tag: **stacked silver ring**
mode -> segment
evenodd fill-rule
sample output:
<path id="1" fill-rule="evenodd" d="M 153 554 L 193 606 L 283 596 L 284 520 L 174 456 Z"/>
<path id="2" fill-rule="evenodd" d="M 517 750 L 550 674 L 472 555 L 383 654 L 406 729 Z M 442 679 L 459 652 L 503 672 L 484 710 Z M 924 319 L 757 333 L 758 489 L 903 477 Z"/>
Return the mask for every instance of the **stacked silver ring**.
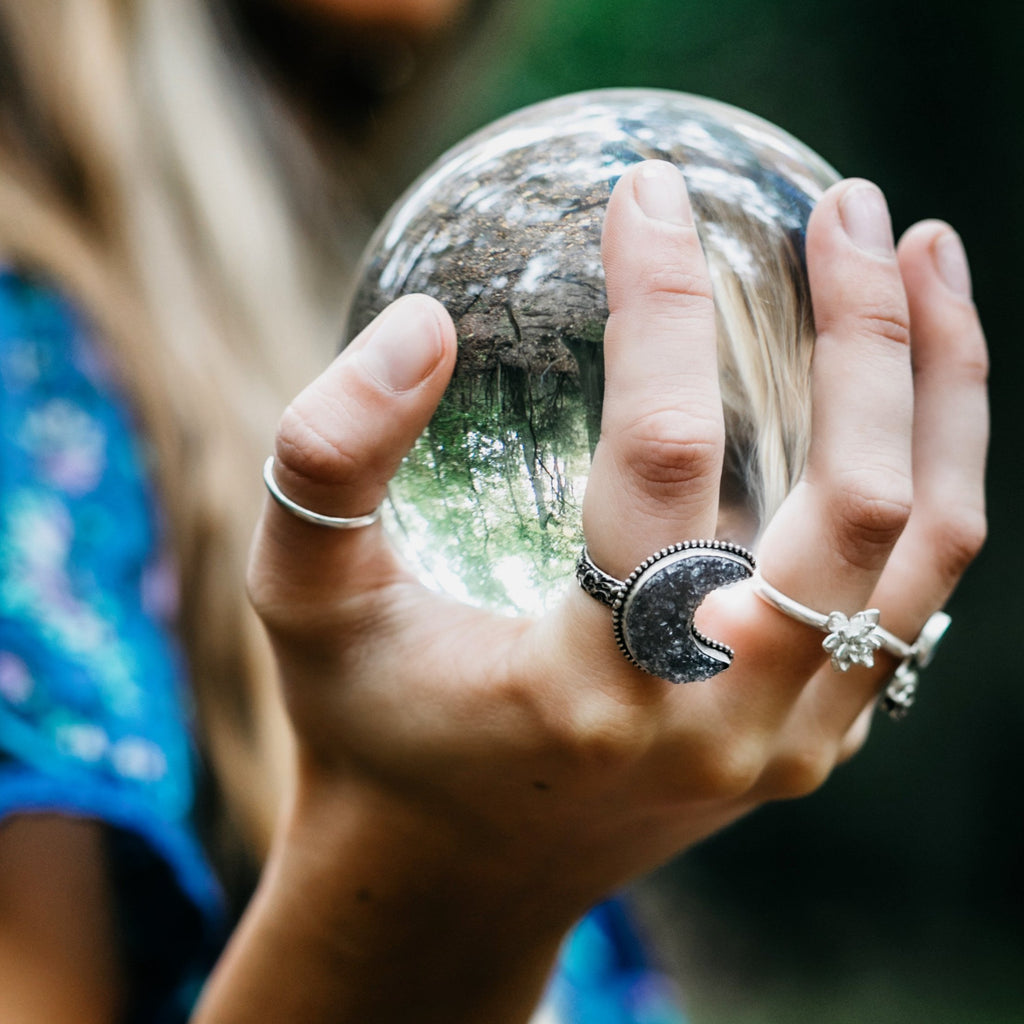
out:
<path id="1" fill-rule="evenodd" d="M 798 602 L 779 591 L 757 574 L 754 580 L 755 592 L 770 605 L 794 619 L 826 633 L 822 646 L 830 655 L 832 667 L 837 671 L 844 672 L 857 663 L 869 668 L 874 665 L 874 652 L 881 649 L 899 659 L 899 665 L 879 700 L 879 708 L 896 721 L 904 718 L 916 699 L 920 670 L 931 663 L 936 648 L 951 623 L 951 617 L 943 611 L 936 611 L 927 621 L 915 641 L 910 645 L 880 626 L 878 609 L 867 609 L 848 617 L 840 611 L 825 613 L 818 612 Z"/>

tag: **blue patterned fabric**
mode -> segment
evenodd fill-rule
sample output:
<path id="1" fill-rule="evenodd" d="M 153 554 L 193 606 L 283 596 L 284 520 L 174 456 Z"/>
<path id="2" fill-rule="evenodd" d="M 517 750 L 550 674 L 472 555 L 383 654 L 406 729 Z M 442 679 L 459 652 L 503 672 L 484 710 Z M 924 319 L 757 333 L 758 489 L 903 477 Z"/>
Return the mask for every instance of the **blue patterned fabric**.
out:
<path id="1" fill-rule="evenodd" d="M 153 998 L 166 996 L 221 927 L 221 895 L 192 827 L 194 758 L 188 727 L 182 665 L 169 625 L 175 610 L 174 574 L 161 555 L 160 531 L 142 451 L 128 415 L 85 324 L 54 291 L 7 270 L 0 273 L 0 816 L 29 812 L 60 812 L 102 820 L 111 826 L 110 854 L 121 881 L 131 881 L 119 893 L 136 976 L 150 979 Z M 141 1019 L 157 1020 L 162 1011 L 150 1000 Z"/>
<path id="2" fill-rule="evenodd" d="M 638 930 L 626 898 L 618 897 L 597 906 L 577 925 L 564 944 L 557 969 L 535 1024 L 686 1024 L 687 1019 L 681 1008 L 678 989 L 655 965 Z"/>

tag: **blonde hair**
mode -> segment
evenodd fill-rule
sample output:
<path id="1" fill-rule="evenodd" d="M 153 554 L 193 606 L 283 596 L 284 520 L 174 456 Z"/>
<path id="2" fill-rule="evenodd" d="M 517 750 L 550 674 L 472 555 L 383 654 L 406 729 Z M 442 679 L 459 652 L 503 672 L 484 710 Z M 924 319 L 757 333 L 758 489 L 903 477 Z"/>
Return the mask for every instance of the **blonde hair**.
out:
<path id="1" fill-rule="evenodd" d="M 244 565 L 256 510 L 260 507 L 259 468 L 281 408 L 326 360 L 336 344 L 346 283 L 364 235 L 362 210 L 332 183 L 334 205 L 316 204 L 316 195 L 328 195 L 314 154 L 277 98 L 237 46 L 229 55 L 223 38 L 231 29 L 201 0 L 0 0 L 0 57 L 5 83 L 0 103 L 0 246 L 6 259 L 47 273 L 88 311 L 111 354 L 153 450 L 181 583 L 180 631 L 187 651 L 204 747 L 223 800 L 220 841 L 238 833 L 257 854 L 265 850 L 290 763 L 287 734 L 262 633 L 244 597 Z"/>
<path id="2" fill-rule="evenodd" d="M 718 363 L 727 442 L 723 487 L 723 504 L 742 504 L 760 529 L 768 522 L 804 471 L 810 440 L 810 366 L 815 337 L 811 302 L 799 240 L 721 206 L 713 215 L 731 239 L 739 241 L 749 265 L 739 269 L 709 240 L 704 243 L 713 285 L 718 327 Z"/>

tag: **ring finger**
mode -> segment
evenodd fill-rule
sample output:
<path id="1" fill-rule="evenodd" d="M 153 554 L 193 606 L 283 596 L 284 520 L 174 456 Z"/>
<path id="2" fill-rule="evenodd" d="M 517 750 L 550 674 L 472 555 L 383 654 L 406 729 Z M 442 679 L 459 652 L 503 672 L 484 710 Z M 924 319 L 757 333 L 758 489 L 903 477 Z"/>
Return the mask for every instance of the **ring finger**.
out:
<path id="1" fill-rule="evenodd" d="M 808 229 L 807 254 L 817 333 L 812 369 L 812 419 L 810 447 L 806 472 L 766 529 L 760 548 L 763 579 L 800 604 L 827 614 L 836 610 L 849 616 L 865 607 L 910 513 L 913 391 L 909 349 L 909 314 L 884 197 L 874 185 L 856 180 L 843 182 L 829 190 L 815 209 Z M 765 656 L 788 646 L 794 682 L 805 678 L 825 659 L 820 632 L 768 607 L 772 622 L 764 630 Z"/>

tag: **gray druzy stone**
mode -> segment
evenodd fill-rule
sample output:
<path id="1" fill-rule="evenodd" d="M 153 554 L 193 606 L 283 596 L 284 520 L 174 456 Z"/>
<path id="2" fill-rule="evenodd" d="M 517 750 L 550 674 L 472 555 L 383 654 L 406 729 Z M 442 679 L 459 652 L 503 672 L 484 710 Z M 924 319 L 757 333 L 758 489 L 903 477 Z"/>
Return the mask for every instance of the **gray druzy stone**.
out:
<path id="1" fill-rule="evenodd" d="M 700 634 L 694 627 L 694 614 L 705 596 L 712 591 L 749 577 L 753 570 L 752 561 L 740 554 L 699 548 L 666 555 L 627 581 L 627 589 L 615 614 L 616 637 L 625 654 L 641 668 L 653 675 L 675 683 L 708 679 L 730 666 L 733 656 L 731 649 Z"/>

